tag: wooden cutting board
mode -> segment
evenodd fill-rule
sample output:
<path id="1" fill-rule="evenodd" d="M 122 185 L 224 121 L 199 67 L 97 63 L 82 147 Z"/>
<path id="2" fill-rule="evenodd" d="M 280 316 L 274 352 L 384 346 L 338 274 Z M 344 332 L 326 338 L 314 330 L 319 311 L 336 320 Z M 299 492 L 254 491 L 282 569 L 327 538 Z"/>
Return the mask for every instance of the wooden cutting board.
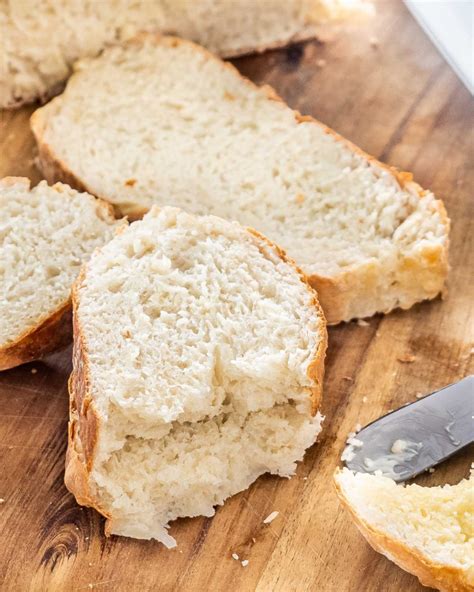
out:
<path id="1" fill-rule="evenodd" d="M 291 481 L 267 476 L 226 503 L 213 518 L 182 519 L 171 527 L 179 547 L 169 552 L 158 543 L 103 536 L 103 520 L 96 512 L 79 507 L 63 485 L 68 400 L 67 379 L 71 369 L 70 348 L 40 361 L 0 374 L 0 498 L 0 589 L 8 592 L 94 590 L 102 592 L 190 591 L 329 592 L 413 592 L 423 590 L 418 581 L 369 548 L 338 504 L 331 481 L 348 433 L 359 423 L 363 424 L 427 392 L 468 375 L 473 334 L 472 281 L 469 287 L 469 273 L 473 268 L 473 100 L 398 0 L 385 0 L 378 5 L 378 15 L 373 22 L 328 33 L 321 40 L 237 61 L 238 69 L 259 83 L 270 83 L 293 107 L 317 117 L 380 159 L 414 173 L 417 181 L 444 199 L 452 222 L 449 291 L 445 299 L 417 305 L 410 311 L 372 318 L 366 327 L 352 323 L 330 329 L 323 409 L 326 419 L 321 439 L 307 454 Z M 41 178 L 34 166 L 34 142 L 27 123 L 32 108 L 0 114 L 0 175 L 27 175 L 36 182 Z M 448 462 L 433 474 L 417 479 L 422 484 L 455 483 L 467 474 L 473 451 Z M 270 525 L 263 524 L 263 519 L 275 509 L 280 514 Z M 233 552 L 250 563 L 245 567 L 231 557 Z"/>

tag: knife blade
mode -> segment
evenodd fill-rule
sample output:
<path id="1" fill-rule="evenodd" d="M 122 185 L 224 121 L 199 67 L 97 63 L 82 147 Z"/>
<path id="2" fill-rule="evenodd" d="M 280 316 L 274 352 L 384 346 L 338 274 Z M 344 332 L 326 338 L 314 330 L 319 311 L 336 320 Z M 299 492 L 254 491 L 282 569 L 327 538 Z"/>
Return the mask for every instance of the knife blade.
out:
<path id="1" fill-rule="evenodd" d="M 378 471 L 398 482 L 407 480 L 436 465 L 474 442 L 474 374 L 458 382 L 448 386 L 404 406 L 372 422 L 348 439 L 348 444 L 341 458 L 348 468 L 354 471 L 372 473 Z"/>

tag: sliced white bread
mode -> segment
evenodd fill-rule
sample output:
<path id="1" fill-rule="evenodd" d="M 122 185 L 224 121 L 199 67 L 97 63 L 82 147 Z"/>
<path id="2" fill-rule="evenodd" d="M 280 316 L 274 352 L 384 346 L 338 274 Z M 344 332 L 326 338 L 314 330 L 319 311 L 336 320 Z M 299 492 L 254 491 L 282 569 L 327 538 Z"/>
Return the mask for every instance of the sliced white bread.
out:
<path id="1" fill-rule="evenodd" d="M 293 256 L 317 290 L 329 324 L 399 308 L 407 308 L 419 301 L 435 297 L 442 290 L 448 267 L 447 259 L 449 222 L 442 202 L 413 182 L 409 173 L 398 173 L 373 159 L 321 124 L 288 108 L 268 87 L 259 88 L 240 76 L 239 71 L 192 43 L 173 38 L 145 35 L 121 47 L 108 48 L 99 58 L 80 62 L 64 93 L 33 114 L 31 124 L 39 146 L 42 169 L 47 178 L 67 180 L 111 202 L 122 212 L 138 218 L 155 203 L 175 205 L 198 214 L 210 213 L 257 228 Z"/>
<path id="2" fill-rule="evenodd" d="M 223 56 L 232 56 L 284 45 L 290 42 L 306 39 L 315 36 L 317 24 L 349 17 L 356 17 L 372 13 L 370 0 L 115 0 L 1 0 L 0 8 L 0 107 L 10 107 L 53 95 L 70 74 L 72 63 L 79 58 L 97 55 L 107 44 L 131 38 L 142 30 L 172 33 L 197 41 Z"/>
<path id="3" fill-rule="evenodd" d="M 4 370 L 38 358 L 68 342 L 72 335 L 71 312 L 71 287 L 78 274 L 81 265 L 96 247 L 101 246 L 114 234 L 117 225 L 110 205 L 90 195 L 80 193 L 60 183 L 50 187 L 44 181 L 30 190 L 30 181 L 25 178 L 8 177 L 0 180 L 0 370 Z"/>
<path id="4" fill-rule="evenodd" d="M 472 476 L 453 486 L 447 485 L 440 487 L 424 487 L 414 484 L 403 486 L 386 477 L 351 472 L 347 468 L 335 474 L 336 489 L 340 499 L 351 515 L 360 531 L 374 549 L 383 554 L 402 568 L 418 577 L 422 584 L 446 592 L 472 592 L 474 588 L 474 480 Z"/>
<path id="5" fill-rule="evenodd" d="M 82 271 L 73 291 L 74 321 L 73 372 L 70 379 L 71 410 L 65 482 L 80 504 L 93 506 L 107 518 L 106 533 L 160 541 L 170 548 L 176 544 L 167 531 L 169 522 L 183 516 L 214 515 L 215 508 L 228 497 L 244 489 L 265 471 L 288 477 L 320 431 L 321 417 L 318 410 L 326 345 L 325 322 L 315 294 L 301 273 L 279 248 L 254 231 L 215 217 L 194 217 L 175 208 L 153 209 L 142 221 L 136 222 L 93 255 Z"/>

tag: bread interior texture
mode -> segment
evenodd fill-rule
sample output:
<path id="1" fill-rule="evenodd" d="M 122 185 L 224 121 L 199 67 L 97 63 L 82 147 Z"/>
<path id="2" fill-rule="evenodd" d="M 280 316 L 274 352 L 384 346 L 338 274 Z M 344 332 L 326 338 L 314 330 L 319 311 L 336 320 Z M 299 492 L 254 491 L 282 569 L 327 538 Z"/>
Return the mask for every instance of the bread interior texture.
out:
<path id="1" fill-rule="evenodd" d="M 320 431 L 321 415 L 314 415 L 312 394 L 318 383 L 309 372 L 325 333 L 323 317 L 314 303 L 315 295 L 293 266 L 285 261 L 273 246 L 239 226 L 213 217 L 196 218 L 172 208 L 153 209 L 142 222 L 135 223 L 91 261 L 77 291 L 77 314 L 88 355 L 91 394 L 100 423 L 100 435 L 90 479 L 91 492 L 109 518 L 110 532 L 140 538 L 155 538 L 171 548 L 176 543 L 167 531 L 169 521 L 181 516 L 213 515 L 216 507 L 228 497 L 248 487 L 259 475 L 266 472 L 289 477 Z"/>
<path id="2" fill-rule="evenodd" d="M 371 528 L 382 532 L 391 540 L 400 542 L 428 559 L 430 564 L 448 566 L 461 569 L 466 572 L 474 585 L 474 480 L 472 476 L 455 485 L 448 485 L 436 487 L 424 487 L 414 484 L 405 486 L 399 485 L 389 478 L 359 473 L 355 474 L 346 469 L 335 478 L 346 500 L 364 522 Z"/>

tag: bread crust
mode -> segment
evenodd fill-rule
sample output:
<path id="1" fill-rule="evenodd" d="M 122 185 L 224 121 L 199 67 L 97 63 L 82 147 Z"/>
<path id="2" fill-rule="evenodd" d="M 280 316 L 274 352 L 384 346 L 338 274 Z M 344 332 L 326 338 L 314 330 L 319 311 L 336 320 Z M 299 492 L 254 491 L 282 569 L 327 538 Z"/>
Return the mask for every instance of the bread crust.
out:
<path id="1" fill-rule="evenodd" d="M 374 263 L 353 265 L 333 276 L 314 274 L 308 275 L 310 284 L 317 290 L 319 299 L 329 326 L 357 318 L 371 316 L 377 312 L 388 313 L 397 308 L 406 309 L 421 301 L 434 298 L 442 292 L 449 268 L 448 258 L 450 222 L 442 200 L 435 200 L 434 204 L 445 230 L 445 242 L 434 249 L 427 245 L 414 257 L 402 257 L 395 272 L 396 288 L 380 286 L 382 268 Z M 31 118 L 31 127 L 39 148 L 41 168 L 49 181 L 64 180 L 107 201 L 107 196 L 99 195 L 77 178 L 55 154 L 53 150 L 44 140 L 44 136 L 48 115 L 63 98 L 59 96 L 44 107 L 34 112 Z M 402 172 L 377 160 L 327 126 L 312 117 L 293 110 L 295 120 L 300 124 L 310 123 L 317 125 L 326 133 L 366 160 L 371 166 L 380 167 L 387 171 L 401 188 L 423 199 L 426 193 L 413 179 L 412 173 Z M 245 77 L 230 63 L 221 61 L 207 50 L 193 42 L 170 36 L 163 36 L 151 33 L 141 33 L 123 45 L 141 45 L 146 39 L 156 45 L 167 44 L 171 46 L 190 45 L 209 60 L 217 60 L 223 68 L 228 68 L 254 90 L 264 94 L 267 99 L 278 102 L 286 109 L 290 108 L 269 85 L 259 87 Z M 131 220 L 140 219 L 147 209 L 138 205 L 125 212 Z M 120 211 L 120 206 L 114 205 L 117 215 Z"/>
<path id="2" fill-rule="evenodd" d="M 39 359 L 48 353 L 66 346 L 71 340 L 72 336 L 71 312 L 71 300 L 67 299 L 55 310 L 53 314 L 49 315 L 37 325 L 26 331 L 13 342 L 0 348 L 0 371 L 7 370 L 28 362 Z"/>
<path id="3" fill-rule="evenodd" d="M 86 266 L 83 266 L 72 290 L 74 342 L 73 353 L 73 369 L 68 383 L 70 399 L 70 417 L 68 427 L 68 445 L 66 454 L 65 485 L 74 496 L 79 504 L 91 507 L 106 517 L 105 534 L 110 537 L 113 526 L 114 518 L 100 506 L 90 486 L 90 477 L 97 451 L 97 444 L 101 423 L 101 419 L 92 398 L 90 386 L 90 372 L 88 360 L 88 345 L 77 314 L 79 303 L 78 289 L 86 277 Z M 325 318 L 316 294 L 303 273 L 281 248 L 252 228 L 246 228 L 261 244 L 274 250 L 281 259 L 295 269 L 311 295 L 311 303 L 317 310 L 320 321 L 320 341 L 307 370 L 307 375 L 315 384 L 309 389 L 311 401 L 311 414 L 315 415 L 320 405 L 324 372 L 324 361 L 327 345 L 327 334 Z"/>
<path id="4" fill-rule="evenodd" d="M 335 482 L 336 491 L 340 500 L 349 513 L 361 533 L 374 550 L 382 554 L 403 569 L 417 577 L 422 585 L 440 590 L 442 592 L 474 592 L 474 586 L 467 579 L 466 573 L 462 569 L 432 562 L 428 557 L 416 549 L 409 547 L 401 541 L 388 536 L 380 530 L 368 524 L 350 503 L 336 479 Z M 339 468 L 335 474 L 339 474 Z"/>

